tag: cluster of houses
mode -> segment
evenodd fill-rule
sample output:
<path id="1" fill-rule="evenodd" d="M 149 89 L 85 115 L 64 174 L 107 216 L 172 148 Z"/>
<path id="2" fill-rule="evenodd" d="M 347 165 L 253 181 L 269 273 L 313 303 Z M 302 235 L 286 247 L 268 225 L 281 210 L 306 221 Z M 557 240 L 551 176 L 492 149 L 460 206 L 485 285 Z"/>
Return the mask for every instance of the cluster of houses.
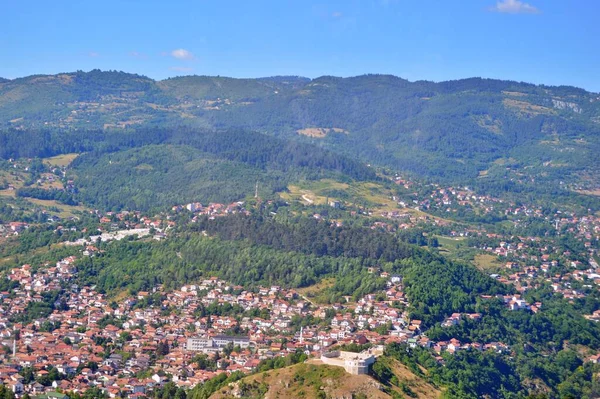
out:
<path id="1" fill-rule="evenodd" d="M 0 340 L 7 350 L 0 356 L 0 382 L 18 394 L 46 394 L 57 390 L 82 392 L 96 386 L 112 397 L 146 397 L 156 387 L 170 381 L 181 387 L 190 388 L 222 373 L 253 372 L 263 360 L 283 356 L 300 351 L 317 358 L 342 344 L 362 344 L 383 345 L 396 342 L 433 349 L 440 354 L 444 352 L 453 353 L 460 350 L 509 350 L 501 343 L 461 343 L 454 339 L 447 342 L 433 342 L 421 332 L 421 321 L 409 319 L 401 277 L 377 270 L 371 271 L 389 279 L 385 292 L 369 294 L 357 301 L 326 305 L 315 304 L 296 291 L 275 286 L 250 289 L 230 284 L 214 277 L 167 292 L 159 285 L 151 292 L 141 292 L 114 302 L 90 287 L 78 287 L 75 283 L 77 257 L 68 257 L 56 263 L 34 267 L 27 265 L 13 269 L 5 277 L 19 286 L 1 294 L 3 300 L 0 310 Z M 25 312 L 47 300 L 48 293 L 63 292 L 51 305 L 53 309 L 46 315 L 35 320 L 21 319 Z M 478 319 L 478 314 L 454 314 L 446 321 L 450 323 L 463 317 Z M 198 360 L 198 355 L 212 361 L 210 368 Z M 308 318 L 314 319 L 314 324 L 301 323 Z M 83 251 L 94 251 L 88 247 Z"/>
<path id="2" fill-rule="evenodd" d="M 477 210 L 479 214 L 484 215 L 498 212 L 509 206 L 504 200 L 488 195 L 480 194 L 476 193 L 468 187 L 444 187 L 436 183 L 424 185 L 398 176 L 396 176 L 394 182 L 406 190 L 405 194 L 400 194 L 391 198 L 402 208 L 411 208 L 436 214 L 441 214 L 456 213 L 462 209 Z"/>
<path id="3" fill-rule="evenodd" d="M 472 209 L 477 208 L 481 210 L 483 214 L 491 213 L 496 211 L 496 204 L 504 204 L 503 200 L 495 198 L 489 195 L 485 195 L 477 194 L 467 187 L 458 188 L 454 187 L 441 187 L 438 185 L 434 185 L 435 189 L 430 194 L 427 198 L 416 199 L 412 201 L 420 210 L 434 210 L 448 212 L 457 212 L 460 207 L 468 207 Z"/>
<path id="4" fill-rule="evenodd" d="M 451 327 L 456 325 L 460 322 L 463 317 L 466 317 L 472 320 L 480 320 L 481 318 L 481 314 L 477 313 L 470 313 L 464 314 L 458 313 L 454 313 L 443 321 L 441 324 L 442 327 Z"/>
<path id="5" fill-rule="evenodd" d="M 29 228 L 29 224 L 25 222 L 13 221 L 15 222 L 10 222 L 4 225 L 0 224 L 0 237 L 4 237 L 17 236 L 22 232 Z"/>
<path id="6" fill-rule="evenodd" d="M 188 211 L 194 213 L 196 218 L 199 215 L 203 215 L 211 217 L 222 216 L 239 213 L 250 214 L 245 208 L 245 203 L 242 201 L 238 201 L 230 204 L 214 203 L 210 203 L 207 205 L 203 205 L 198 202 L 190 203 L 183 205 L 178 205 L 171 208 L 172 212 L 180 212 L 185 209 Z"/>
<path id="7" fill-rule="evenodd" d="M 560 218 L 554 222 L 562 234 L 568 234 L 580 243 L 582 250 L 576 253 L 560 244 L 557 237 L 515 236 L 501 236 L 497 234 L 487 234 L 488 244 L 480 248 L 497 257 L 498 261 L 503 267 L 491 276 L 504 283 L 514 285 L 521 294 L 532 288 L 538 287 L 542 284 L 548 284 L 556 293 L 561 295 L 569 301 L 584 298 L 591 292 L 600 288 L 600 270 L 598 270 L 598 253 L 600 233 L 600 217 L 590 216 L 581 218 L 573 216 Z"/>

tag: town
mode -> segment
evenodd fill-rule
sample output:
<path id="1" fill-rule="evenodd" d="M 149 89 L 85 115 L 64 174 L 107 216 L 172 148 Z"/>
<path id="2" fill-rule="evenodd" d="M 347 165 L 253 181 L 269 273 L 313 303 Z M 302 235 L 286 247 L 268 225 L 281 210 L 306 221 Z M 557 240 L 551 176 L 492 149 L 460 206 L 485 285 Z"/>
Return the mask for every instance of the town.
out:
<path id="1" fill-rule="evenodd" d="M 127 396 L 140 398 L 157 386 L 173 380 L 180 387 L 190 388 L 223 373 L 255 371 L 264 360 L 300 352 L 309 357 L 319 359 L 325 354 L 331 358 L 331 348 L 351 344 L 377 346 L 398 342 L 430 348 L 439 353 L 443 351 L 476 350 L 509 351 L 508 346 L 499 342 L 462 344 L 455 339 L 445 342 L 433 342 L 420 332 L 420 320 L 408 320 L 406 309 L 408 304 L 402 291 L 402 277 L 390 275 L 383 299 L 377 292 L 366 296 L 354 304 L 315 305 L 294 290 L 287 290 L 277 286 L 248 290 L 215 278 L 184 286 L 174 292 L 166 292 L 159 286 L 151 292 L 140 292 L 117 303 L 111 302 L 92 288 L 71 285 L 68 294 L 58 299 L 59 305 L 48 317 L 28 322 L 11 322 L 44 301 L 44 295 L 56 292 L 62 285 L 69 287 L 76 272 L 76 258 L 70 256 L 54 265 L 45 265 L 35 273 L 29 264 L 12 270 L 7 278 L 18 285 L 9 292 L 0 293 L 3 301 L 0 323 L 0 338 L 6 350 L 1 359 L 0 380 L 16 394 L 41 394 L 49 392 L 82 392 L 94 386 L 99 387 L 111 397 Z M 462 316 L 477 320 L 478 314 L 454 314 L 444 324 L 457 322 Z M 523 307 L 527 305 L 514 298 L 507 298 L 508 303 L 518 302 Z M 352 371 L 356 373 L 365 373 L 368 366 Z M 305 326 L 305 319 L 314 321 Z"/>

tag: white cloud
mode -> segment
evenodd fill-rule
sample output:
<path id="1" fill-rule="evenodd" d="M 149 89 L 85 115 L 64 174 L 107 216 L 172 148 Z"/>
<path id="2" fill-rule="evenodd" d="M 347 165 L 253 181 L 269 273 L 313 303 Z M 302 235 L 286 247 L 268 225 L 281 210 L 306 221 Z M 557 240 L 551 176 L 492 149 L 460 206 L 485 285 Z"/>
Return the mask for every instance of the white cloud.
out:
<path id="1" fill-rule="evenodd" d="M 89 58 L 90 57 L 99 57 L 100 54 L 96 52 L 92 52 L 94 51 L 88 53 Z"/>
<path id="2" fill-rule="evenodd" d="M 535 14 L 540 13 L 540 10 L 534 6 L 519 0 L 501 0 L 496 3 L 496 5 L 490 8 L 490 11 L 502 13 L 517 14 Z"/>
<path id="3" fill-rule="evenodd" d="M 189 72 L 193 71 L 193 68 L 189 67 L 186 67 L 174 66 L 169 68 L 171 69 L 169 70 L 180 72 Z"/>
<path id="4" fill-rule="evenodd" d="M 178 49 L 174 50 L 170 53 L 172 57 L 182 60 L 192 60 L 195 58 L 193 54 L 189 51 L 184 49 Z"/>

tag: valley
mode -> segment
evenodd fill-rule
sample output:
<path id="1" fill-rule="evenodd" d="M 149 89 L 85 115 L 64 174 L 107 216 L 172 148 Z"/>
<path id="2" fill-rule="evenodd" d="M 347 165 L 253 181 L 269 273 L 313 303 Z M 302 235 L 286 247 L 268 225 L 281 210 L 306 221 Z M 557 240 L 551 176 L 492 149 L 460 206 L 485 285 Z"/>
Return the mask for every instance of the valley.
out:
<path id="1" fill-rule="evenodd" d="M 594 95 L 569 88 L 548 89 L 511 82 L 472 80 L 435 84 L 374 75 L 352 78 L 298 78 L 238 79 L 191 77 L 158 82 L 137 75 L 93 71 L 1 84 L 0 117 L 12 118 L 1 132 L 0 163 L 0 342 L 0 381 L 17 394 L 80 397 L 224 398 L 293 397 L 545 398 L 590 397 L 598 388 L 600 285 L 599 264 L 600 206 L 595 190 L 597 136 L 589 117 L 596 114 Z M 367 375 L 354 376 L 339 368 L 320 364 L 323 353 L 379 351 Z M 64 98 L 45 113 L 43 125 L 12 113 L 24 97 L 28 106 L 46 107 L 49 96 Z M 359 110 L 349 100 L 376 104 L 383 111 Z M 29 85 L 44 83 L 46 89 L 35 93 Z M 495 105 L 485 109 L 481 95 Z M 297 104 L 288 109 L 278 108 L 287 101 Z M 280 120 L 264 120 L 270 112 Z"/>
<path id="2" fill-rule="evenodd" d="M 600 2 L 547 0 L 398 1 L 160 1 L 3 1 L 0 52 L 0 399 L 600 399 L 600 83 L 597 73 Z"/>

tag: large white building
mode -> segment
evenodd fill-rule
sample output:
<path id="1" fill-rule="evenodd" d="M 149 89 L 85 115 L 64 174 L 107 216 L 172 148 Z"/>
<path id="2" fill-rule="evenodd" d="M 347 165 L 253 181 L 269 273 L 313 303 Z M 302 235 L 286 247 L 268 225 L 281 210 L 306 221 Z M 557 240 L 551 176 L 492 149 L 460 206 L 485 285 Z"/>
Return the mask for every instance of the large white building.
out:
<path id="1" fill-rule="evenodd" d="M 323 353 L 321 356 L 321 360 L 324 364 L 342 367 L 349 373 L 355 375 L 368 374 L 369 368 L 375 361 L 375 355 L 368 351 L 357 353 L 341 351 L 333 351 L 331 352 Z"/>
<path id="2" fill-rule="evenodd" d="M 234 346 L 238 346 L 243 349 L 250 346 L 250 341 L 248 337 L 238 336 L 229 336 L 219 335 L 212 337 L 192 337 L 187 339 L 186 349 L 190 351 L 217 351 L 230 344 Z"/>

